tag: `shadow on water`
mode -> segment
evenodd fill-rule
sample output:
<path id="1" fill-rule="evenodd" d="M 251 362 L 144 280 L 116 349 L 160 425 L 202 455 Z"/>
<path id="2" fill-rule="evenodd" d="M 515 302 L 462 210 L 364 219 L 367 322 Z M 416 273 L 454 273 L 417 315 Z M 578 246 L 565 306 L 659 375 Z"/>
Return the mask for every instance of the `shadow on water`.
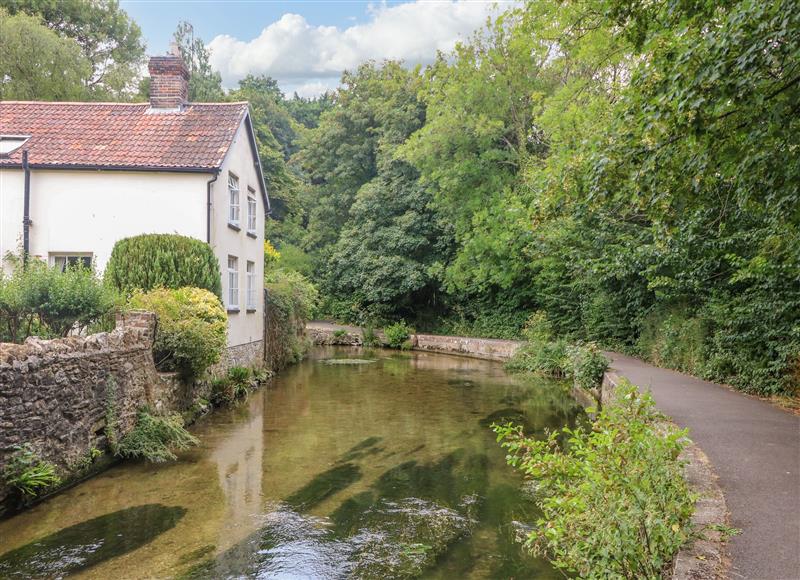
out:
<path id="1" fill-rule="evenodd" d="M 360 467 L 352 463 L 345 463 L 317 475 L 306 485 L 286 498 L 286 503 L 299 511 L 307 511 L 334 494 L 346 488 L 362 478 Z"/>
<path id="2" fill-rule="evenodd" d="M 94 518 L 66 528 L 0 556 L 0 578 L 48 578 L 59 577 L 85 569 L 107 560 L 137 549 L 176 525 L 187 511 L 182 507 L 169 507 L 158 504 L 148 504 L 125 509 Z"/>

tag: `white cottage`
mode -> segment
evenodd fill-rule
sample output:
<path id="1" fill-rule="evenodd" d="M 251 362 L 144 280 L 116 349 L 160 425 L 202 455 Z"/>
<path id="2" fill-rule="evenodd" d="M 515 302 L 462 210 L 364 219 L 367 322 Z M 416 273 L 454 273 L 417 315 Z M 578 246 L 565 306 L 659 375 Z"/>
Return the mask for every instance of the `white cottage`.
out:
<path id="1" fill-rule="evenodd" d="M 116 240 L 143 233 L 177 233 L 210 243 L 220 263 L 224 301 L 228 312 L 229 359 L 239 364 L 254 362 L 262 353 L 264 331 L 263 276 L 264 222 L 270 208 L 247 103 L 187 103 L 189 74 L 180 56 L 151 57 L 149 68 L 151 79 L 149 103 L 106 103 L 0 102 L 0 257 L 23 250 L 56 266 L 75 261 L 93 262 L 102 272 Z"/>

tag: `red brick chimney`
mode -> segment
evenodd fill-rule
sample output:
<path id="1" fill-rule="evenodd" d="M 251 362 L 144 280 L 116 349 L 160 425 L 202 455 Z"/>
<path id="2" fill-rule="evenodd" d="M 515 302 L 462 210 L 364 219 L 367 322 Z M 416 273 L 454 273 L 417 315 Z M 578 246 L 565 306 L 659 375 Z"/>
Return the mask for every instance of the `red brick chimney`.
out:
<path id="1" fill-rule="evenodd" d="M 154 109 L 175 109 L 179 108 L 188 101 L 188 90 L 189 72 L 176 47 L 172 46 L 171 54 L 164 56 L 151 56 L 148 66 L 150 77 L 150 106 Z"/>

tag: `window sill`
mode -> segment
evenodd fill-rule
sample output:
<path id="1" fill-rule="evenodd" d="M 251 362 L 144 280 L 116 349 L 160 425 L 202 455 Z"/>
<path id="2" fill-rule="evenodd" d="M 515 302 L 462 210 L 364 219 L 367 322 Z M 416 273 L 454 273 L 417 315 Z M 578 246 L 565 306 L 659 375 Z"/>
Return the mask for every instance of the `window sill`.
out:
<path id="1" fill-rule="evenodd" d="M 253 313 L 257 312 L 257 310 L 254 306 L 253 308 L 247 308 L 246 312 L 249 314 L 249 313 Z"/>
<path id="2" fill-rule="evenodd" d="M 254 239 L 258 238 L 257 237 L 257 234 L 253 231 L 248 231 L 247 230 L 246 235 Z"/>
<path id="3" fill-rule="evenodd" d="M 240 312 L 240 308 L 238 307 L 227 307 L 227 313 L 232 314 L 237 314 Z"/>
<path id="4" fill-rule="evenodd" d="M 241 227 L 239 225 L 232 222 L 228 222 L 228 227 L 238 232 L 239 231 L 241 231 Z"/>

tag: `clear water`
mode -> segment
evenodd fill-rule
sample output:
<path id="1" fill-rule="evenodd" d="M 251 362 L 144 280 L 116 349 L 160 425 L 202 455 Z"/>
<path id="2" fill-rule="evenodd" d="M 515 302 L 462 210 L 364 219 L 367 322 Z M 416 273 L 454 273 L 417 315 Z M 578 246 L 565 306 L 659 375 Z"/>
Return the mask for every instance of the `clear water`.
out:
<path id="1" fill-rule="evenodd" d="M 284 371 L 274 382 L 234 408 L 215 411 L 191 428 L 203 443 L 170 464 L 124 463 L 11 519 L 0 522 L 0 577 L 167 578 L 408 578 L 561 578 L 548 563 L 525 554 L 516 539 L 538 514 L 520 490 L 522 479 L 504 463 L 504 456 L 487 425 L 506 418 L 523 421 L 532 434 L 574 423 L 581 413 L 561 383 L 508 376 L 497 363 L 437 354 L 327 348 L 315 350 L 308 360 Z"/>

